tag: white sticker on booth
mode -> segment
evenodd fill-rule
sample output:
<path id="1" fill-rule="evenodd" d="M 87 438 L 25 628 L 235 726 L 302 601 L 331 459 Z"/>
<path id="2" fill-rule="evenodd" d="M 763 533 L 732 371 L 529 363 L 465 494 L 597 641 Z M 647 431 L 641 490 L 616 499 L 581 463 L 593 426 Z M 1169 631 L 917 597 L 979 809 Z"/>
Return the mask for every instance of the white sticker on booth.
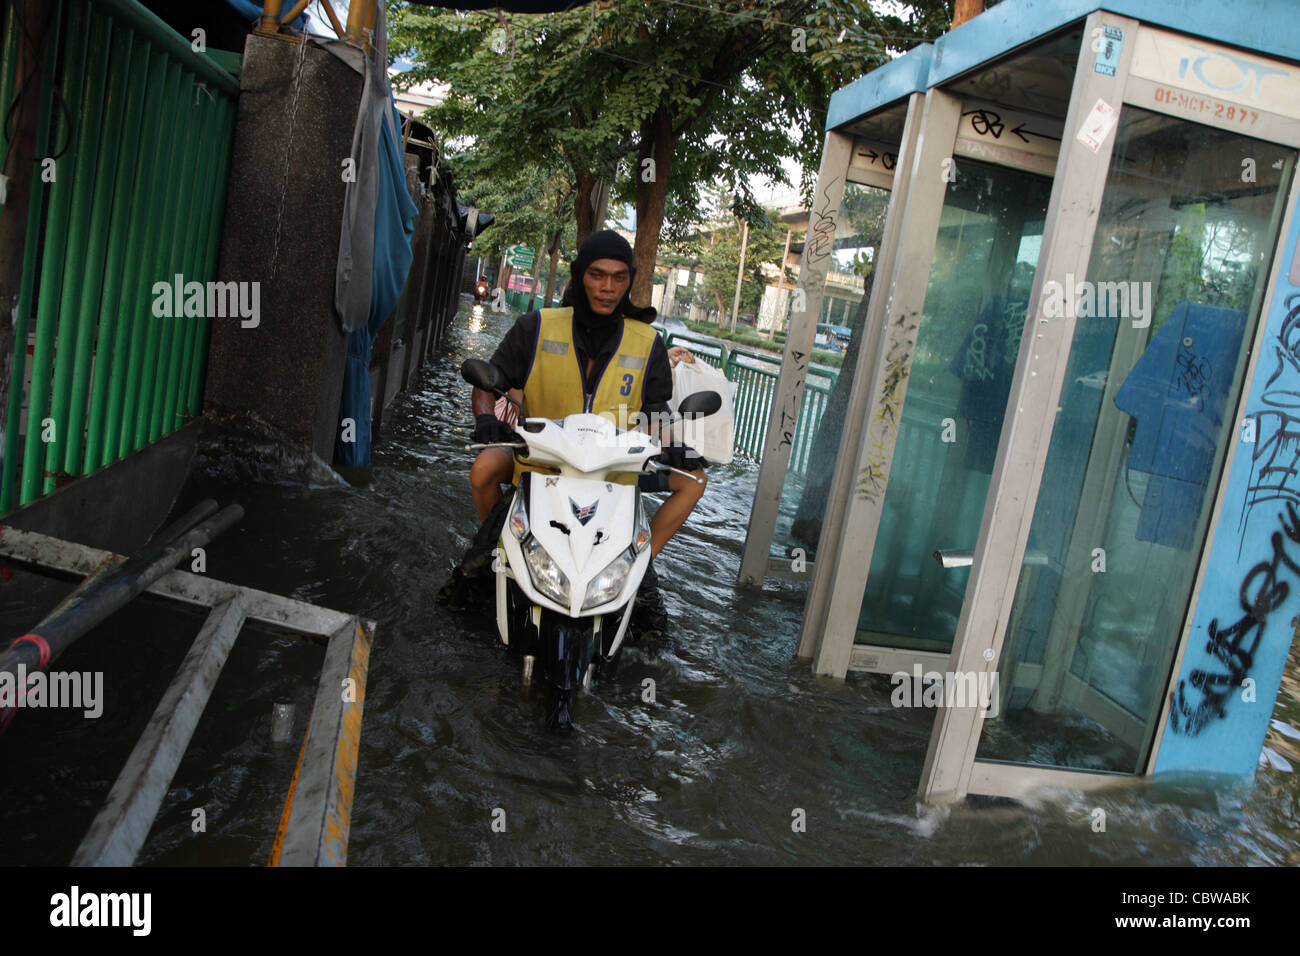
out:
<path id="1" fill-rule="evenodd" d="M 1076 138 L 1094 152 L 1098 152 L 1117 123 L 1117 110 L 1100 97 L 1085 119 Z"/>

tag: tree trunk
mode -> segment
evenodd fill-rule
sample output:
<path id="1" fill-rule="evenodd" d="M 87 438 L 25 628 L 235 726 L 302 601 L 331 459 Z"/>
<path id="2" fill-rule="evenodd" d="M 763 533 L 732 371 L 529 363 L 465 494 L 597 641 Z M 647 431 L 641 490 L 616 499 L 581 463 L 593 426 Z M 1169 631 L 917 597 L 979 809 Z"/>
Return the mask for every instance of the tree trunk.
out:
<path id="1" fill-rule="evenodd" d="M 630 291 L 632 303 L 640 305 L 650 301 L 660 234 L 664 218 L 667 190 L 671 168 L 673 143 L 671 118 L 662 108 L 642 123 L 641 142 L 635 169 L 637 204 L 636 240 L 634 247 L 634 263 L 637 273 Z M 649 169 L 643 161 L 648 158 L 653 160 L 653 167 Z"/>
<path id="2" fill-rule="evenodd" d="M 579 246 L 594 230 L 595 210 L 591 199 L 592 191 L 598 179 L 595 175 L 585 172 L 576 172 L 575 214 L 577 233 L 577 242 Z"/>
<path id="3" fill-rule="evenodd" d="M 513 266 L 509 265 L 503 256 L 502 264 L 499 272 L 497 285 L 507 296 L 509 292 L 509 280 L 513 270 Z"/>
<path id="4" fill-rule="evenodd" d="M 978 15 L 984 11 L 985 0 L 955 0 L 955 5 L 951 28 L 955 28 Z"/>
<path id="5" fill-rule="evenodd" d="M 531 290 L 529 294 L 528 307 L 529 313 L 537 307 L 536 302 L 542 292 L 540 280 L 540 267 L 544 248 L 546 244 L 546 238 L 544 234 L 538 241 L 535 247 L 532 269 L 528 270 L 531 274 Z"/>
<path id="6" fill-rule="evenodd" d="M 546 287 L 546 295 L 543 307 L 550 308 L 555 296 L 555 285 L 557 273 L 558 259 L 561 231 L 557 229 L 552 238 L 549 249 L 549 269 Z"/>

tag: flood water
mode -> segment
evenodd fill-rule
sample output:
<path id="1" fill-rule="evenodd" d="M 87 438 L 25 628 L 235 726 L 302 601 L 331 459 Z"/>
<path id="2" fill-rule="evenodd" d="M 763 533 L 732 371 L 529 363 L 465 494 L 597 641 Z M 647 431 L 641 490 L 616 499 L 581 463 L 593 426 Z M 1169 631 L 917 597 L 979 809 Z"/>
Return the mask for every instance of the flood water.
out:
<path id="1" fill-rule="evenodd" d="M 176 510 L 204 497 L 243 504 L 247 518 L 208 548 L 208 575 L 371 617 L 378 624 L 369 673 L 348 861 L 353 867 L 447 864 L 1300 864 L 1300 778 L 1284 764 L 1300 767 L 1300 747 L 1284 733 L 1269 734 L 1279 765 L 1262 768 L 1253 786 L 1199 781 L 1137 784 L 1099 796 L 1061 790 L 1025 804 L 974 798 L 952 808 L 918 807 L 915 797 L 934 713 L 891 706 L 887 677 L 854 675 L 844 682 L 815 677 L 793 658 L 804 592 L 790 584 L 744 593 L 734 587 L 757 469 L 747 461 L 713 469 L 702 505 L 656 562 L 673 628 L 662 644 L 628 647 L 618 673 L 580 697 L 573 736 L 561 740 L 542 734 L 545 689 L 523 690 L 517 659 L 500 646 L 491 620 L 447 611 L 432 600 L 476 528 L 468 484 L 469 388 L 457 375 L 464 357 L 489 357 L 512 317 L 473 318 L 465 301 L 423 381 L 390 409 L 365 482 L 342 488 L 253 487 L 216 474 L 195 474 Z M 323 658 L 317 644 L 244 629 L 139 862 L 265 864 Z M 109 669 L 108 700 L 127 701 L 94 723 L 34 714 L 0 743 L 0 825 L 7 833 L 0 862 L 64 864 L 75 848 L 199 624 L 200 616 L 144 603 L 119 615 L 93 650 L 77 645 L 62 665 Z M 269 742 L 270 709 L 277 698 L 297 704 L 293 743 Z M 1283 731 L 1300 725 L 1295 653 L 1275 718 Z M 1095 808 L 1105 810 L 1106 831 L 1094 831 Z M 207 830 L 194 833 L 194 810 L 203 810 Z M 799 810 L 807 821 L 804 833 L 791 828 Z M 653 681 L 654 702 L 643 700 L 646 679 Z"/>

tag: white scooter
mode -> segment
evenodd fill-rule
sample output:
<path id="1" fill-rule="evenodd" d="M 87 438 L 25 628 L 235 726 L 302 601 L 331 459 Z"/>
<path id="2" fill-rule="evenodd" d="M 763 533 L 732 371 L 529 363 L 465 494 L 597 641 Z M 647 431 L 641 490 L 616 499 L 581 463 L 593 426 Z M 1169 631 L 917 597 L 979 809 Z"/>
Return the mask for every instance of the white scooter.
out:
<path id="1" fill-rule="evenodd" d="M 599 663 L 613 661 L 627 632 L 635 598 L 650 561 L 651 532 L 639 487 L 608 480 L 611 475 L 672 471 L 698 481 L 694 475 L 653 460 L 664 451 L 656 438 L 644 432 L 619 429 L 604 416 L 574 413 L 561 421 L 529 417 L 518 427 L 521 443 L 470 444 L 468 448 L 510 447 L 520 459 L 555 473 L 524 472 L 510 503 L 494 561 L 497 629 L 502 641 L 524 655 L 524 683 L 530 682 L 538 658 L 551 689 L 546 729 L 565 734 L 571 729 L 574 694 L 579 686 L 588 688 Z M 470 384 L 500 396 L 507 394 L 496 367 L 473 358 L 462 365 L 462 375 Z M 683 417 L 712 414 L 722 406 L 719 394 L 710 390 L 686 397 L 677 411 Z"/>

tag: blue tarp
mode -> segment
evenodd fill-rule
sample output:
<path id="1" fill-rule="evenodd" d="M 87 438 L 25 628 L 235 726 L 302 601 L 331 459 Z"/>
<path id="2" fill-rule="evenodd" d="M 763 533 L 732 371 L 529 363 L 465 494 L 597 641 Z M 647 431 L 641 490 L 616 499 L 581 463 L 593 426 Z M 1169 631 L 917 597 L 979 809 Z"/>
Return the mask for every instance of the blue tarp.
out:
<path id="1" fill-rule="evenodd" d="M 378 173 L 374 222 L 374 238 L 369 317 L 365 326 L 350 332 L 340 411 L 340 428 L 336 434 L 335 463 L 348 466 L 369 466 L 371 445 L 370 360 L 374 341 L 399 299 L 413 259 L 411 244 L 417 208 L 408 193 L 399 130 L 402 121 L 389 92 L 391 122 L 380 122 Z M 352 419 L 354 441 L 344 442 L 344 426 L 347 419 Z"/>

